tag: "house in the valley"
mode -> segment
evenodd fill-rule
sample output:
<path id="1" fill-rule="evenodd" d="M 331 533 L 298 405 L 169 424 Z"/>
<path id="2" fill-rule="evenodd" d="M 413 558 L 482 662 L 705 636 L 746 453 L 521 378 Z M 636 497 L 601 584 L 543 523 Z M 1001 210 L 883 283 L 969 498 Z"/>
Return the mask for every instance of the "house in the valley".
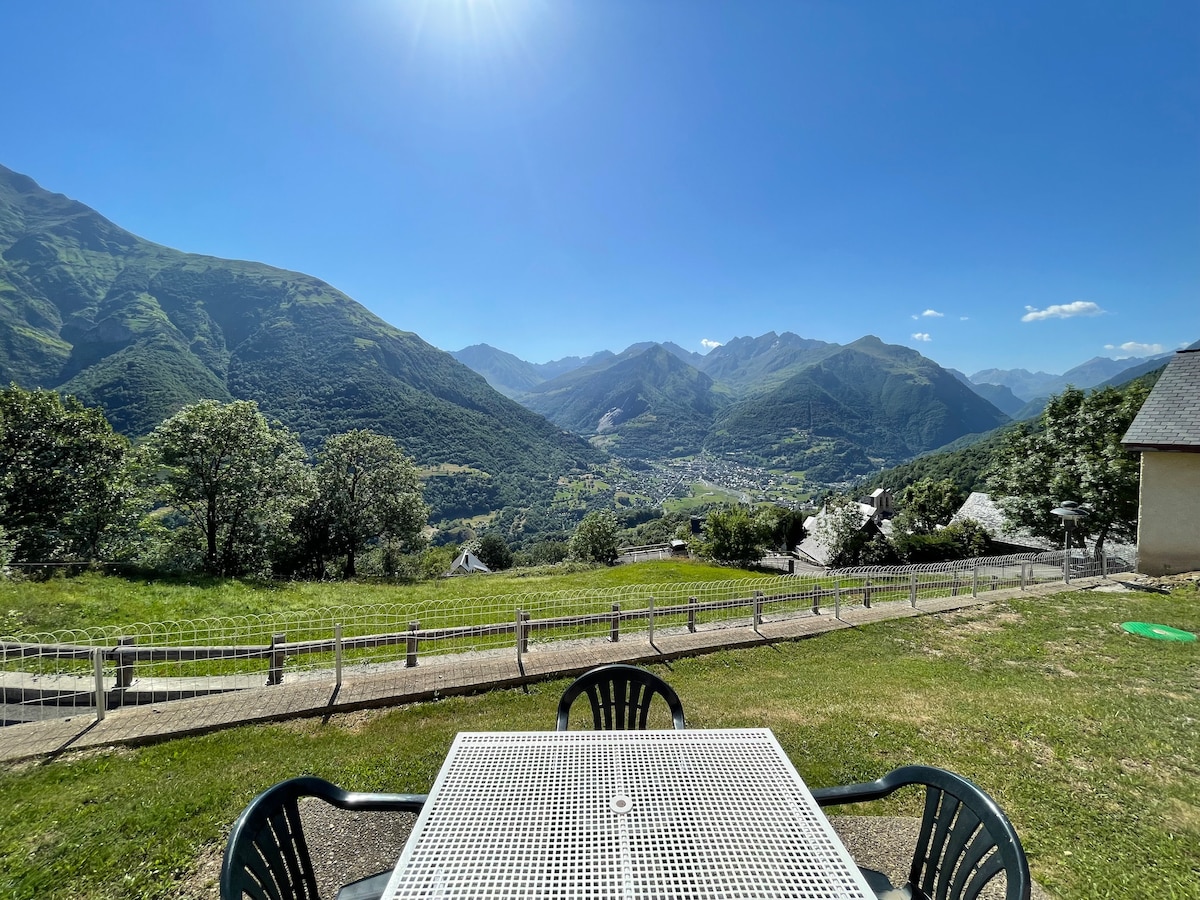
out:
<path id="1" fill-rule="evenodd" d="M 1127 450 L 1141 452 L 1141 473 L 1138 522 L 1138 572 L 1154 575 L 1200 570 L 1200 448 L 1200 348 L 1176 352 L 1121 441 Z"/>
<path id="2" fill-rule="evenodd" d="M 457 557 L 446 574 L 450 575 L 469 574 L 478 573 L 482 574 L 491 572 L 490 568 L 483 563 L 476 555 L 464 549 Z"/>
<path id="3" fill-rule="evenodd" d="M 880 534 L 887 535 L 890 531 L 893 507 L 891 490 L 883 488 L 875 490 L 870 497 L 860 500 L 857 505 L 861 520 L 860 529 L 872 536 Z M 827 510 L 824 508 L 804 521 L 805 538 L 794 548 L 801 559 L 819 566 L 829 566 L 834 550 L 826 543 L 826 530 L 823 525 Z"/>

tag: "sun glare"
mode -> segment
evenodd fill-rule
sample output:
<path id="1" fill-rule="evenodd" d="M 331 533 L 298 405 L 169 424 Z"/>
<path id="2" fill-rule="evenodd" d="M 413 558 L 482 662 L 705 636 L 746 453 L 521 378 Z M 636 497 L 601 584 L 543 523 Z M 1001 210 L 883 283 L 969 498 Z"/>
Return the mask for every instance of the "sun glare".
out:
<path id="1" fill-rule="evenodd" d="M 462 49 L 471 48 L 483 51 L 520 46 L 520 33 L 530 20 L 534 4 L 531 0 L 417 0 L 413 2 L 400 4 L 400 12 L 409 31 L 413 46 L 437 47 Z"/>

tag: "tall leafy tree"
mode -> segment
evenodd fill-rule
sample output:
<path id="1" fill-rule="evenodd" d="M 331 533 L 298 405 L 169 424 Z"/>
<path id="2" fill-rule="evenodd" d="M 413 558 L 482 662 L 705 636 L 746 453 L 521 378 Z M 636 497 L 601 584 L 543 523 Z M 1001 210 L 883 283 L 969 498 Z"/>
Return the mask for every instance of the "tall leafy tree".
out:
<path id="1" fill-rule="evenodd" d="M 597 510 L 587 514 L 577 527 L 570 540 L 570 554 L 572 558 L 583 561 L 610 564 L 616 561 L 618 554 L 618 527 L 614 514 L 608 510 Z"/>
<path id="2" fill-rule="evenodd" d="M 266 569 L 273 553 L 289 541 L 289 526 L 296 511 L 311 499 L 313 488 L 305 453 L 296 435 L 279 424 L 267 421 L 253 401 L 235 401 L 225 404 L 208 399 L 186 407 L 156 428 L 142 446 L 154 490 L 160 501 L 180 513 L 202 553 L 204 571 L 214 574 L 234 575 Z"/>
<path id="3" fill-rule="evenodd" d="M 1101 555 L 1106 539 L 1135 540 L 1140 470 L 1138 456 L 1125 450 L 1119 443 L 1150 391 L 1144 383 L 1134 382 L 1123 389 L 1106 388 L 1088 393 L 1071 387 L 1051 399 L 1036 426 L 1025 425 L 1007 434 L 993 466 L 988 485 L 1008 519 L 1055 543 L 1064 539 L 1064 522 L 1051 511 L 1065 500 L 1074 500 L 1085 506 L 1088 514 L 1076 522 L 1072 532 L 1079 539 L 1093 538 L 1095 555 Z"/>
<path id="4" fill-rule="evenodd" d="M 939 480 L 922 478 L 902 489 L 897 499 L 900 509 L 894 520 L 898 531 L 929 535 L 941 526 L 947 525 L 954 514 L 962 505 L 965 499 L 953 480 L 946 478 Z"/>
<path id="5" fill-rule="evenodd" d="M 756 513 L 756 520 L 764 535 L 764 539 L 770 546 L 783 551 L 791 550 L 805 538 L 803 523 L 805 518 L 804 512 L 776 505 L 761 507 Z"/>
<path id="6" fill-rule="evenodd" d="M 827 499 L 813 528 L 813 535 L 825 546 L 828 556 L 828 565 L 834 568 L 881 563 L 886 560 L 886 540 L 871 530 L 864 529 L 865 517 L 858 502 L 850 496 L 834 494 Z"/>
<path id="7" fill-rule="evenodd" d="M 419 549 L 422 530 L 428 520 L 428 508 L 424 502 L 415 465 L 392 438 L 367 430 L 355 430 L 328 438 L 318 454 L 316 472 L 319 506 L 326 514 L 331 548 L 344 558 L 343 572 L 346 577 L 356 576 L 358 556 L 369 546 L 383 542 L 403 552 Z"/>
<path id="8" fill-rule="evenodd" d="M 479 559 L 493 571 L 502 571 L 512 567 L 514 560 L 513 553 L 502 536 L 493 532 L 488 532 L 479 538 L 479 546 L 478 553 Z"/>
<path id="9" fill-rule="evenodd" d="M 705 554 L 717 561 L 742 566 L 753 565 L 764 556 L 764 547 L 767 537 L 766 532 L 744 507 L 737 506 L 710 511 L 705 522 Z"/>
<path id="10" fill-rule="evenodd" d="M 124 437 L 114 432 L 101 410 L 85 408 L 77 399 L 42 390 L 26 391 L 14 385 L 0 392 L 0 523 L 12 543 L 13 557 L 20 561 L 45 561 L 66 558 L 98 559 L 107 533 L 118 520 L 128 496 L 129 444 Z"/>

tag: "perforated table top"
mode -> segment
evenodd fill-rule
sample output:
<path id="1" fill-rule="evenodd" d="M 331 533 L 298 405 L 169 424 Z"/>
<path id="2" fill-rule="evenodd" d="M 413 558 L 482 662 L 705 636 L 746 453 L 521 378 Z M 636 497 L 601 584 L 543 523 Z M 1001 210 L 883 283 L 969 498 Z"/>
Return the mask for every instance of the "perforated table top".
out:
<path id="1" fill-rule="evenodd" d="M 688 898 L 820 898 L 824 900 L 866 900 L 874 897 L 796 771 L 768 729 L 599 732 L 460 733 L 453 744 L 384 895 L 385 900 L 452 898 L 560 898 L 568 900 L 668 900 Z"/>

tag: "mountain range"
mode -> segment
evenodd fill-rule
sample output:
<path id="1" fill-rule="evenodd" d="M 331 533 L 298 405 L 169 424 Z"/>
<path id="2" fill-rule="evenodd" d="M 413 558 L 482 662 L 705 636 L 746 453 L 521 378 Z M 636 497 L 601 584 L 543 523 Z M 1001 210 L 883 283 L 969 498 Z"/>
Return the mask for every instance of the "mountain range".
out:
<path id="1" fill-rule="evenodd" d="M 785 332 L 737 338 L 702 355 L 665 342 L 535 364 L 483 344 L 448 353 L 384 321 L 343 293 L 314 277 L 261 264 L 186 253 L 137 237 L 85 206 L 0 165 L 0 381 L 57 390 L 102 408 L 116 429 L 132 437 L 144 435 L 186 404 L 202 399 L 254 399 L 265 413 L 298 432 L 311 448 L 329 434 L 366 427 L 394 437 L 426 471 L 425 494 L 440 519 L 526 510 L 506 520 L 534 528 L 535 506 L 548 506 L 563 476 L 605 463 L 606 453 L 643 462 L 705 453 L 737 462 L 806 474 L 810 481 L 831 483 L 870 472 L 1008 422 L 1025 398 L 1008 372 L 952 373 L 910 348 L 885 344 L 872 335 L 843 346 Z M 1088 377 L 1102 377 L 1100 361 L 1091 361 Z"/>
<path id="2" fill-rule="evenodd" d="M 901 461 L 969 434 L 988 431 L 1010 421 L 1009 416 L 953 375 L 915 351 L 867 336 L 846 346 L 773 332 L 754 338 L 738 338 L 701 356 L 670 344 L 635 344 L 619 354 L 596 354 L 567 372 L 520 389 L 538 377 L 537 371 L 510 354 L 480 344 L 457 352 L 456 357 L 473 365 L 498 388 L 567 430 L 590 438 L 595 445 L 626 458 L 665 458 L 708 452 L 748 465 L 805 472 L 812 481 L 841 481 Z"/>
<path id="3" fill-rule="evenodd" d="M 1089 387 L 1111 376 L 1116 383 L 1164 364 L 1162 356 L 1138 360 L 1094 359 L 1059 376 L 990 369 L 972 376 L 941 367 L 914 350 L 867 336 L 846 346 L 773 331 L 757 337 L 739 337 L 702 355 L 671 344 L 638 343 L 615 355 L 609 351 L 537 365 L 482 343 L 452 353 L 485 377 L 498 390 L 618 456 L 637 458 L 660 458 L 708 452 L 748 465 L 805 472 L 810 481 L 835 482 L 872 472 L 1018 419 L 1035 417 L 1044 406 L 1045 396 L 1027 399 L 1002 382 L 1013 381 L 1026 393 L 1053 383 Z"/>
<path id="4" fill-rule="evenodd" d="M 443 515 L 488 512 L 511 500 L 552 494 L 555 476 L 602 460 L 600 452 L 491 388 L 480 375 L 414 334 L 393 327 L 338 290 L 313 277 L 260 264 L 184 253 L 134 236 L 82 204 L 43 189 L 27 177 L 0 166 L 0 381 L 72 394 L 88 405 L 101 406 L 116 429 L 133 437 L 143 435 L 185 405 L 203 398 L 256 400 L 263 412 L 297 431 L 311 447 L 328 434 L 365 427 L 393 436 L 421 465 L 455 473 L 427 481 L 427 496 Z"/>
<path id="5" fill-rule="evenodd" d="M 979 371 L 968 377 L 974 385 L 992 384 L 1007 388 L 1020 400 L 1027 402 L 1057 394 L 1069 386 L 1088 388 L 1100 385 L 1110 380 L 1123 382 L 1165 364 L 1170 353 L 1138 358 L 1115 359 L 1104 357 L 1095 357 L 1059 375 L 1042 372 L 1030 372 L 1024 369 L 988 369 Z"/>

